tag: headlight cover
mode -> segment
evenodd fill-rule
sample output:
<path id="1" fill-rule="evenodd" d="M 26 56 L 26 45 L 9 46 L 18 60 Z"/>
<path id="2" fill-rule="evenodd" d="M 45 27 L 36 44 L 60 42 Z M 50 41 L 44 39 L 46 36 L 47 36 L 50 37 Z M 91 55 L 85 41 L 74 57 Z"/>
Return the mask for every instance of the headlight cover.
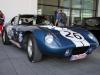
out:
<path id="1" fill-rule="evenodd" d="M 99 42 L 98 41 L 92 33 L 89 33 L 88 35 L 90 39 L 91 39 L 96 42 L 97 46 L 96 44 L 97 48 L 99 46 Z"/>
<path id="2" fill-rule="evenodd" d="M 90 39 L 94 39 L 94 35 L 91 33 L 88 34 L 88 35 Z"/>
<path id="3" fill-rule="evenodd" d="M 45 37 L 45 42 L 49 44 L 51 44 L 52 43 L 54 39 L 52 35 L 51 34 L 47 34 Z"/>
<path id="4" fill-rule="evenodd" d="M 92 33 L 89 33 L 88 35 L 91 40 L 92 38 L 92 40 L 97 42 L 97 40 Z"/>

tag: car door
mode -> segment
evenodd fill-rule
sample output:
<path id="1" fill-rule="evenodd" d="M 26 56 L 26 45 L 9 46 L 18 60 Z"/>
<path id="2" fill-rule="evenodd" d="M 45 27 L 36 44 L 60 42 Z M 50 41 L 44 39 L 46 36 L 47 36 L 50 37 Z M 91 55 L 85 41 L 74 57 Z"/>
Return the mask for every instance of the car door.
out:
<path id="1" fill-rule="evenodd" d="M 13 40 L 17 42 L 18 42 L 18 25 L 19 27 L 18 23 L 19 17 L 17 15 L 12 22 L 11 25 L 12 23 L 12 30 L 11 28 L 12 35 L 13 33 L 12 40 Z"/>
<path id="2" fill-rule="evenodd" d="M 15 18 L 16 17 L 13 17 L 10 22 L 5 25 L 7 33 L 9 39 L 12 40 L 14 39 L 14 34 L 13 29 L 15 22 L 14 24 Z"/>

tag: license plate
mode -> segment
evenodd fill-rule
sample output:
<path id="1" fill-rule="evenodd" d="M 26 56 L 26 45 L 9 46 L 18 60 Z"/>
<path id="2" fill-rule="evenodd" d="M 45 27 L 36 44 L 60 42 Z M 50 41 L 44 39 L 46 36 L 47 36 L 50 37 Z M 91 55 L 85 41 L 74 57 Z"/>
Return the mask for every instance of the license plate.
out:
<path id="1" fill-rule="evenodd" d="M 82 59 L 86 58 L 87 54 L 85 53 L 77 55 L 72 55 L 70 59 L 72 61 Z"/>

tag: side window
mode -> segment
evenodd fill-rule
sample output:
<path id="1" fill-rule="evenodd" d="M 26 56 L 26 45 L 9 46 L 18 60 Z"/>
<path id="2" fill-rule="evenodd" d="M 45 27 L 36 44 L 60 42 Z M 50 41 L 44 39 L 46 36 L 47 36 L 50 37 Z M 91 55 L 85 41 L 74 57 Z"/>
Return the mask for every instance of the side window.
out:
<path id="1" fill-rule="evenodd" d="M 36 23 L 36 18 L 32 17 L 20 17 L 19 19 L 19 23 L 17 24 L 22 25 L 35 25 Z"/>
<path id="2" fill-rule="evenodd" d="M 11 23 L 11 25 L 14 25 L 14 22 L 15 18 L 16 17 L 12 18 Z"/>
<path id="3" fill-rule="evenodd" d="M 18 24 L 18 20 L 19 20 L 18 16 L 14 17 L 11 21 L 11 25 L 17 25 Z"/>
<path id="4" fill-rule="evenodd" d="M 18 25 L 19 18 L 17 17 L 19 16 L 16 16 L 14 21 L 14 25 Z"/>

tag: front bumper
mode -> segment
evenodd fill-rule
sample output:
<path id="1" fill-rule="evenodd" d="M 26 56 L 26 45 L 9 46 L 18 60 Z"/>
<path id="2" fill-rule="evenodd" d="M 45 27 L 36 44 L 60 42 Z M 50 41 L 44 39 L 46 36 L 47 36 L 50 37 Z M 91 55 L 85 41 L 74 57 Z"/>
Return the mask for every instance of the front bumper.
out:
<path id="1" fill-rule="evenodd" d="M 76 55 L 86 53 L 87 55 L 92 53 L 97 47 L 95 44 L 91 44 L 90 46 L 78 47 L 71 47 L 73 46 L 65 47 L 61 47 L 53 48 L 45 47 L 44 53 L 47 54 L 52 54 L 66 57 L 71 57 L 69 56 Z"/>

